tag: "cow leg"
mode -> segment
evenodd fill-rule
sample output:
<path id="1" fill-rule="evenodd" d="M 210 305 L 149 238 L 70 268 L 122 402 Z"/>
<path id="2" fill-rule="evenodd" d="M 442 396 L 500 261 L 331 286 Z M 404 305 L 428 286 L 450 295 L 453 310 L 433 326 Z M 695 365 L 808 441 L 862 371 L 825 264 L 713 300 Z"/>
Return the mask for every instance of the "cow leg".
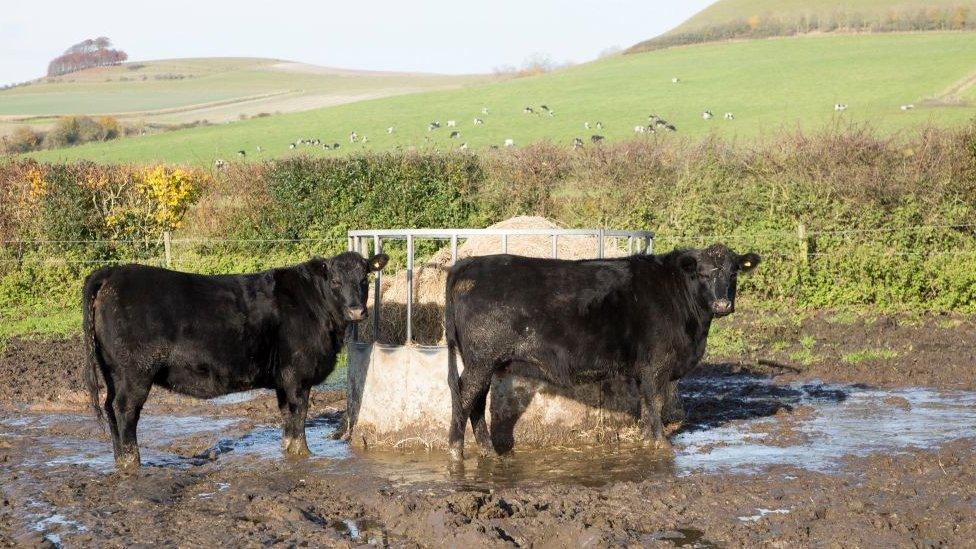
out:
<path id="1" fill-rule="evenodd" d="M 135 381 L 127 383 L 119 383 L 111 405 L 117 432 L 117 443 L 115 447 L 115 457 L 116 467 L 120 470 L 127 470 L 139 468 L 140 463 L 140 454 L 137 439 L 137 426 L 143 405 L 148 397 L 152 381 L 146 382 Z"/>
<path id="2" fill-rule="evenodd" d="M 305 424 L 309 403 L 309 395 L 310 389 L 305 388 L 299 389 L 277 389 L 276 392 L 279 408 L 283 418 L 283 428 L 282 447 L 286 455 L 294 457 L 309 457 L 311 453 L 307 445 L 305 433 Z"/>
<path id="3" fill-rule="evenodd" d="M 489 376 L 488 385 L 483 392 L 476 396 L 473 402 L 470 417 L 473 431 L 476 440 L 484 457 L 495 453 L 487 424 L 485 415 L 488 392 L 490 387 L 490 378 Z"/>
<path id="4" fill-rule="evenodd" d="M 103 407 L 106 419 L 109 426 L 110 434 L 112 441 L 113 449 L 113 453 L 116 457 L 120 455 L 120 439 L 118 425 L 116 418 L 113 404 L 115 399 L 115 387 L 108 377 L 106 377 L 106 395 Z"/>
<path id="5" fill-rule="evenodd" d="M 647 368 L 641 378 L 640 384 L 641 398 L 641 412 L 644 431 L 644 439 L 654 450 L 671 450 L 671 445 L 664 433 L 664 428 L 662 417 L 666 400 L 668 396 L 667 386 L 669 381 L 660 368 Z"/>
<path id="6" fill-rule="evenodd" d="M 465 368 L 458 380 L 458 395 L 453 395 L 452 408 L 452 420 L 449 435 L 449 446 L 452 459 L 457 460 L 463 459 L 463 452 L 465 428 L 469 417 L 472 421 L 472 426 L 475 431 L 476 439 L 484 452 L 492 452 L 491 443 L 484 417 L 485 402 L 490 385 L 493 370 L 487 367 L 478 367 L 474 361 L 464 360 Z M 472 413 L 477 402 L 481 402 L 480 411 L 480 418 L 473 417 Z"/>

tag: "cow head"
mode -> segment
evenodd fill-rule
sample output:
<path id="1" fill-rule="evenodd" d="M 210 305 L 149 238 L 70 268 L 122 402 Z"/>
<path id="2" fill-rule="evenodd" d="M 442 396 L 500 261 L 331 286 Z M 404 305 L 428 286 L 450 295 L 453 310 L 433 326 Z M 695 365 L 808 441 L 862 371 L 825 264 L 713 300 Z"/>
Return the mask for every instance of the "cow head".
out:
<path id="1" fill-rule="evenodd" d="M 360 254 L 353 252 L 345 252 L 326 261 L 329 289 L 338 303 L 345 320 L 352 322 L 359 322 L 367 318 L 367 304 L 370 272 L 379 271 L 388 263 L 388 256 L 384 254 L 377 254 L 368 259 L 363 258 Z"/>
<path id="2" fill-rule="evenodd" d="M 760 263 L 760 258 L 756 253 L 737 254 L 722 244 L 715 244 L 704 249 L 684 251 L 678 258 L 678 265 L 690 281 L 692 293 L 714 316 L 724 316 L 734 312 L 737 280 L 737 273 L 747 272 L 755 268 Z"/>

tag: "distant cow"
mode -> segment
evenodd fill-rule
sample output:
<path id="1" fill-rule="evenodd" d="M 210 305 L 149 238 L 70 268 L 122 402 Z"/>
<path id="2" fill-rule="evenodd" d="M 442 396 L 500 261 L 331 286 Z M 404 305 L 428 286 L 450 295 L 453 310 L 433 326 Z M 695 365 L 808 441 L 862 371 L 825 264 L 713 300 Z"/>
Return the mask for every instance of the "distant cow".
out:
<path id="1" fill-rule="evenodd" d="M 726 112 L 724 115 L 724 119 L 727 120 L 734 120 L 735 118 L 734 114 L 731 112 Z"/>
<path id="2" fill-rule="evenodd" d="M 505 139 L 504 144 L 505 147 L 513 147 L 514 145 L 514 140 L 510 138 L 506 138 L 508 139 Z"/>
<path id="3" fill-rule="evenodd" d="M 704 110 L 701 115 L 704 120 L 708 120 L 712 119 L 714 115 L 713 114 L 710 110 Z"/>
<path id="4" fill-rule="evenodd" d="M 428 131 L 432 131 L 440 128 L 441 126 L 439 122 L 435 121 L 431 122 L 428 126 Z"/>
<path id="5" fill-rule="evenodd" d="M 86 278 L 83 290 L 83 326 L 87 357 L 85 380 L 93 408 L 100 419 L 107 419 L 111 432 L 116 464 L 121 469 L 139 466 L 140 458 L 136 435 L 140 413 L 153 385 L 202 399 L 258 388 L 274 389 L 283 419 L 283 449 L 288 455 L 309 455 L 304 428 L 311 387 L 322 382 L 333 371 L 348 324 L 365 320 L 369 274 L 384 267 L 388 258 L 381 253 L 367 260 L 351 251 L 329 259 L 315 258 L 299 265 L 250 274 L 207 276 L 138 265 L 113 266 L 99 269 Z M 104 405 L 99 404 L 99 376 L 107 387 Z"/>
<path id="6" fill-rule="evenodd" d="M 391 126 L 387 128 L 387 134 L 392 135 L 395 131 L 395 127 L 393 126 Z"/>
<path id="7" fill-rule="evenodd" d="M 480 118 L 474 118 L 473 122 L 475 126 L 476 125 L 482 125 L 484 124 L 484 120 Z"/>
<path id="8" fill-rule="evenodd" d="M 460 137 L 460 131 L 455 130 L 450 133 L 449 138 L 454 139 L 456 139 Z"/>
<path id="9" fill-rule="evenodd" d="M 590 141 L 595 144 L 599 143 L 605 139 L 604 136 L 600 135 L 591 135 Z"/>
<path id="10" fill-rule="evenodd" d="M 349 134 L 349 141 L 350 143 L 354 143 L 358 140 L 358 136 L 357 132 L 354 131 Z"/>
<path id="11" fill-rule="evenodd" d="M 456 127 L 456 120 L 448 120 L 447 123 L 447 127 Z"/>
<path id="12" fill-rule="evenodd" d="M 646 132 L 646 128 L 642 125 L 636 125 L 638 126 L 634 126 L 634 132 L 640 134 L 642 134 Z"/>
<path id="13" fill-rule="evenodd" d="M 848 108 L 848 104 L 835 104 L 834 109 L 834 110 L 839 112 L 844 111 Z"/>
<path id="14" fill-rule="evenodd" d="M 903 111 L 913 110 L 916 106 L 913 104 L 904 104 L 906 105 L 901 105 L 900 109 Z"/>
<path id="15" fill-rule="evenodd" d="M 680 83 L 680 78 L 676 77 L 673 77 L 671 81 L 672 81 L 673 84 L 677 84 Z"/>
<path id="16" fill-rule="evenodd" d="M 617 259 L 575 261 L 500 255 L 465 258 L 450 269 L 446 286 L 445 325 L 449 357 L 448 380 L 453 400 L 449 442 L 452 458 L 462 460 L 465 424 L 470 419 L 477 442 L 484 453 L 494 452 L 485 418 L 485 404 L 493 376 L 501 370 L 563 386 L 603 380 L 616 373 L 638 381 L 645 440 L 658 450 L 671 448 L 663 430 L 662 414 L 671 382 L 694 370 L 703 356 L 711 321 L 734 312 L 737 274 L 752 270 L 761 260 L 755 253 L 739 255 L 720 243 L 701 250 L 676 250 L 664 255 L 638 255 Z M 457 353 L 462 357 L 464 371 L 458 376 Z"/>
<path id="17" fill-rule="evenodd" d="M 579 137 L 575 137 L 573 140 L 573 148 L 576 149 L 582 148 L 584 144 L 583 140 Z"/>
<path id="18" fill-rule="evenodd" d="M 525 106 L 527 107 L 524 107 L 523 112 L 525 114 L 534 114 L 534 112 L 535 112 L 533 108 L 529 106 Z"/>

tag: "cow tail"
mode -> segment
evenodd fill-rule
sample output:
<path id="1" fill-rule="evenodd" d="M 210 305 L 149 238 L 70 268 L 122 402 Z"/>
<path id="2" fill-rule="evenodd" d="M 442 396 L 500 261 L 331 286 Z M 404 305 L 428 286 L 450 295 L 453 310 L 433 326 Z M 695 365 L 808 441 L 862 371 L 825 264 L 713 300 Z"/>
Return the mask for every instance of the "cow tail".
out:
<path id="1" fill-rule="evenodd" d="M 85 384 L 89 398 L 89 403 L 99 424 L 104 426 L 104 413 L 99 402 L 100 382 L 99 377 L 104 371 L 103 361 L 94 323 L 95 311 L 95 301 L 98 293 L 108 275 L 108 269 L 102 269 L 91 274 L 85 280 L 83 288 L 82 310 L 83 316 L 83 336 L 86 354 L 86 363 L 83 371 Z"/>
<path id="2" fill-rule="evenodd" d="M 458 340 L 454 316 L 454 306 L 451 289 L 452 285 L 451 277 L 448 278 L 447 289 L 445 300 L 445 336 L 447 341 L 448 363 L 448 383 L 452 396 L 454 402 L 459 402 L 460 397 L 459 376 L 457 364 Z"/>

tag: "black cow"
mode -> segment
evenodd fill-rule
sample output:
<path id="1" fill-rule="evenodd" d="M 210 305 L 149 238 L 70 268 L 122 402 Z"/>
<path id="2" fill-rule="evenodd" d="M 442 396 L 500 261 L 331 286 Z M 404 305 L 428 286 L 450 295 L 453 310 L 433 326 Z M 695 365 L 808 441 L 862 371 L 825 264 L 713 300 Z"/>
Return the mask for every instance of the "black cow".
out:
<path id="1" fill-rule="evenodd" d="M 453 459 L 463 459 L 464 429 L 469 417 L 475 437 L 485 454 L 493 451 L 485 418 L 486 400 L 493 374 L 504 369 L 562 386 L 601 380 L 613 374 L 628 376 L 639 382 L 644 438 L 655 448 L 671 448 L 663 432 L 662 415 L 670 383 L 693 370 L 702 358 L 712 318 L 734 312 L 737 273 L 752 270 L 761 260 L 754 252 L 740 256 L 721 244 L 698 250 L 678 250 L 662 255 L 638 255 L 617 259 L 571 261 L 500 255 L 469 258 L 459 261 L 449 272 L 446 290 L 445 323 L 449 357 L 449 383 L 452 395 L 452 420 L 448 439 Z M 462 375 L 457 375 L 456 352 L 460 353 L 464 366 Z"/>
<path id="2" fill-rule="evenodd" d="M 100 268 L 86 278 L 83 291 L 83 324 L 88 363 L 84 378 L 97 418 L 107 419 L 111 432 L 116 464 L 119 469 L 137 467 L 140 461 L 136 432 L 141 410 L 153 384 L 200 399 L 258 388 L 274 389 L 283 419 L 283 449 L 288 455 L 309 455 L 304 428 L 311 387 L 323 381 L 333 371 L 347 325 L 365 319 L 369 272 L 381 270 L 389 258 L 381 253 L 367 260 L 349 251 L 329 259 L 316 258 L 298 265 L 250 274 L 207 276 L 138 265 Z M 99 402 L 99 374 L 105 383 L 107 393 L 103 406 Z"/>

